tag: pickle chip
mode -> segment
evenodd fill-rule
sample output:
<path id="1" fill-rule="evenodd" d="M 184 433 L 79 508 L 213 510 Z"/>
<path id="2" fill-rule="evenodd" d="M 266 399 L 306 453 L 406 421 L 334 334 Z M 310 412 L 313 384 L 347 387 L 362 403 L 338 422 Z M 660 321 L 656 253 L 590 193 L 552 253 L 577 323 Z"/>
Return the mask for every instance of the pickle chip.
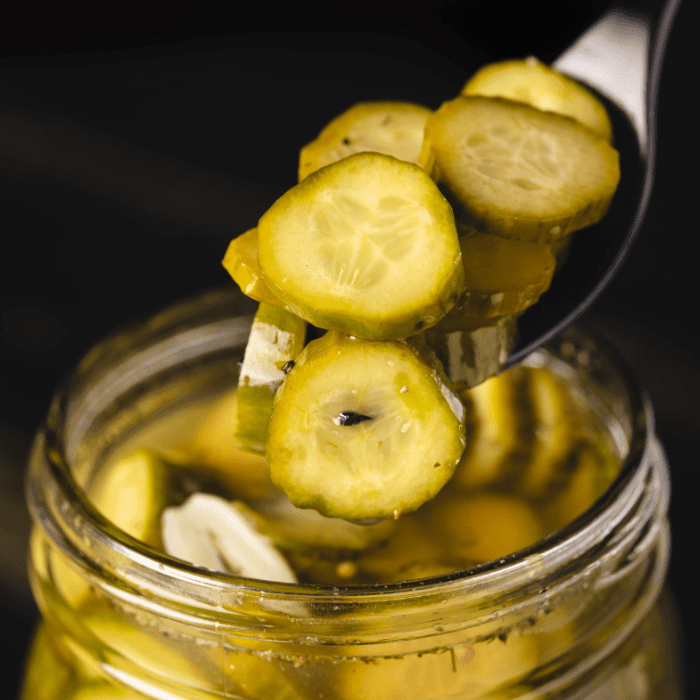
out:
<path id="1" fill-rule="evenodd" d="M 508 555 L 533 544 L 545 535 L 545 529 L 533 508 L 522 499 L 514 495 L 495 492 L 482 491 L 476 494 L 457 494 L 444 498 L 442 494 L 428 505 L 427 526 L 436 541 L 446 543 L 454 557 L 479 563 L 487 562 Z"/>
<path id="2" fill-rule="evenodd" d="M 264 456 L 240 447 L 236 438 L 238 409 L 238 390 L 234 389 L 227 392 L 212 403 L 210 409 L 199 422 L 193 434 L 185 460 L 194 465 L 205 474 L 212 474 L 219 480 L 223 481 L 230 492 L 240 498 L 253 499 L 269 498 L 276 490 L 270 480 L 268 463 Z"/>
<path id="3" fill-rule="evenodd" d="M 267 451 L 273 482 L 286 493 L 297 507 L 315 509 L 324 515 L 356 521 L 391 518 L 414 510 L 437 493 L 452 475 L 465 446 L 464 409 L 458 398 L 446 385 L 437 367 L 408 343 L 396 341 L 379 342 L 362 340 L 337 333 L 327 333 L 324 337 L 309 343 L 277 392 L 269 429 Z"/>
<path id="4" fill-rule="evenodd" d="M 256 312 L 245 351 L 238 382 L 237 416 L 235 436 L 241 446 L 251 451 L 264 454 L 268 428 L 275 393 L 284 379 L 286 367 L 294 361 L 304 346 L 306 323 L 295 315 L 277 306 L 262 302 Z"/>
<path id="5" fill-rule="evenodd" d="M 284 303 L 273 294 L 264 279 L 258 263 L 258 233 L 256 227 L 237 237 L 230 242 L 224 257 L 222 264 L 245 295 L 257 301 L 284 307 Z"/>
<path id="6" fill-rule="evenodd" d="M 529 105 L 501 98 L 461 96 L 442 105 L 428 120 L 421 161 L 453 203 L 457 220 L 484 233 L 536 243 L 549 243 L 600 220 L 607 211 L 619 181 L 619 154 L 609 143 L 575 120 L 552 112 L 544 112 Z"/>
<path id="7" fill-rule="evenodd" d="M 347 655 L 352 657 L 337 664 L 330 677 L 332 685 L 328 696 L 340 700 L 403 700 L 407 698 L 445 698 L 471 700 L 512 700 L 525 696 L 531 689 L 517 684 L 538 668 L 542 659 L 537 638 L 513 631 L 501 638 L 476 641 L 463 638 L 446 648 L 384 657 L 358 656 L 357 647 L 348 647 Z M 530 698 L 537 697 L 530 693 Z"/>
<path id="8" fill-rule="evenodd" d="M 469 491 L 479 488 L 503 488 L 511 485 L 520 477 L 530 458 L 534 436 L 530 426 L 526 408 L 521 404 L 520 383 L 516 367 L 491 378 L 468 390 L 460 392 L 471 420 L 470 439 L 452 480 L 452 486 Z"/>
<path id="9" fill-rule="evenodd" d="M 160 516 L 168 501 L 169 477 L 170 467 L 155 451 L 148 449 L 141 449 L 110 464 L 99 473 L 88 494 L 94 506 L 111 522 L 132 537 L 152 546 L 160 546 Z"/>
<path id="10" fill-rule="evenodd" d="M 265 279 L 274 294 L 287 304 L 294 313 L 317 326 L 375 340 L 391 340 L 411 336 L 438 322 L 452 307 L 464 288 L 464 272 L 452 209 L 435 184 L 420 167 L 377 153 L 358 153 L 315 172 L 281 197 L 261 218 L 258 227 L 258 260 Z"/>
<path id="11" fill-rule="evenodd" d="M 517 240 L 509 240 L 495 236 L 476 233 L 459 238 L 465 269 L 465 291 L 456 306 L 467 316 L 478 317 L 491 317 L 518 314 L 537 302 L 542 293 L 548 289 L 556 266 L 556 261 L 549 246 Z"/>
<path id="12" fill-rule="evenodd" d="M 442 363 L 447 375 L 454 387 L 460 391 L 477 386 L 485 380 L 498 374 L 502 369 L 517 339 L 517 321 L 514 315 L 488 318 L 472 317 L 461 315 L 459 309 L 454 309 L 434 327 L 425 332 L 424 337 Z"/>
<path id="13" fill-rule="evenodd" d="M 537 109 L 559 113 L 577 120 L 608 141 L 612 141 L 612 126 L 604 105 L 583 85 L 551 68 L 534 57 L 529 57 L 523 60 L 510 60 L 487 65 L 478 70 L 463 87 L 462 94 L 466 96 L 477 95 L 492 97 L 502 97 L 529 104 Z"/>
<path id="14" fill-rule="evenodd" d="M 302 149 L 300 154 L 299 181 L 320 168 L 359 152 L 378 152 L 406 161 L 418 164 L 422 147 L 425 124 L 432 111 L 426 107 L 412 103 L 383 101 L 358 103 L 331 121 L 321 132 L 317 138 Z"/>

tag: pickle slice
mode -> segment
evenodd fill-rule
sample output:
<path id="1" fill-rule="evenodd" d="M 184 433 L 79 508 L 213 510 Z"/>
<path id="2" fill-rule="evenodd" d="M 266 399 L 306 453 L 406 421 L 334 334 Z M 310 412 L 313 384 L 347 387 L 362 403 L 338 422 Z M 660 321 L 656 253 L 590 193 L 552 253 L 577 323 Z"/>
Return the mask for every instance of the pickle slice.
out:
<path id="1" fill-rule="evenodd" d="M 285 369 L 289 363 L 294 361 L 303 348 L 307 324 L 295 315 L 277 306 L 262 302 L 256 312 L 245 351 L 238 384 L 237 417 L 235 436 L 241 446 L 248 450 L 264 454 L 268 428 L 274 396 L 285 375 Z"/>
<path id="2" fill-rule="evenodd" d="M 556 484 L 570 472 L 566 465 L 576 447 L 575 425 L 581 422 L 581 416 L 574 413 L 572 403 L 565 384 L 545 368 L 531 367 L 520 367 L 524 380 L 524 390 L 527 394 L 535 439 L 528 466 L 518 485 L 518 491 L 528 497 L 550 499 L 557 488 Z"/>
<path id="3" fill-rule="evenodd" d="M 531 453 L 534 436 L 527 417 L 527 408 L 521 404 L 520 384 L 518 374 L 515 368 L 487 380 L 477 386 L 460 393 L 472 422 L 467 447 L 453 477 L 453 486 L 464 489 L 486 488 L 512 486 L 514 482 L 523 472 Z"/>
<path id="4" fill-rule="evenodd" d="M 427 651 L 390 656 L 357 656 L 357 647 L 347 648 L 352 657 L 337 664 L 331 675 L 332 683 L 328 696 L 338 700 L 405 700 L 409 698 L 445 698 L 471 700 L 512 700 L 519 697 L 538 697 L 530 692 L 531 688 L 517 685 L 540 665 L 541 655 L 537 639 L 533 635 L 521 634 L 513 629 L 497 638 L 485 639 L 469 639 L 463 634 L 454 637 L 460 640 L 448 646 Z"/>
<path id="5" fill-rule="evenodd" d="M 311 143 L 302 148 L 300 155 L 299 181 L 320 168 L 359 152 L 378 152 L 406 161 L 418 164 L 422 147 L 425 124 L 432 111 L 424 106 L 410 103 L 385 101 L 358 103 L 331 121 Z"/>
<path id="6" fill-rule="evenodd" d="M 462 89 L 462 95 L 481 95 L 485 97 L 502 97 L 519 102 L 523 102 L 546 112 L 555 112 L 579 121 L 607 141 L 612 141 L 612 126 L 607 112 L 602 103 L 584 86 L 541 62 L 532 55 L 523 60 L 505 61 L 490 64 L 481 68 L 470 78 Z"/>
<path id="7" fill-rule="evenodd" d="M 476 494 L 450 494 L 445 497 L 441 494 L 427 506 L 426 520 L 428 529 L 437 542 L 447 543 L 453 557 L 477 563 L 484 563 L 513 553 L 535 543 L 544 536 L 545 532 L 543 525 L 533 508 L 522 499 L 510 494 L 482 491 Z"/>
<path id="8" fill-rule="evenodd" d="M 461 96 L 442 105 L 428 120 L 423 152 L 421 159 L 453 204 L 458 220 L 484 233 L 536 243 L 548 243 L 600 220 L 606 213 L 619 181 L 619 155 L 607 141 L 571 118 L 537 109 L 526 104 L 500 98 Z"/>
<path id="9" fill-rule="evenodd" d="M 442 363 L 448 377 L 458 391 L 476 386 L 487 379 L 499 374 L 517 340 L 517 321 L 514 315 L 508 316 L 485 318 L 462 316 L 459 309 L 454 309 L 434 327 L 425 332 L 424 337 Z"/>
<path id="10" fill-rule="evenodd" d="M 232 240 L 227 249 L 222 264 L 240 288 L 244 294 L 257 301 L 284 307 L 284 303 L 274 295 L 265 281 L 258 263 L 258 230 L 254 228 Z"/>
<path id="11" fill-rule="evenodd" d="M 240 498 L 253 499 L 269 498 L 276 490 L 272 484 L 269 474 L 269 466 L 264 456 L 241 448 L 236 439 L 238 389 L 225 393 L 213 403 L 211 408 L 193 431 L 193 436 L 189 444 L 185 460 L 202 471 L 211 473 L 224 482 L 231 493 Z"/>
<path id="12" fill-rule="evenodd" d="M 549 287 L 555 269 L 556 261 L 548 246 L 516 240 L 509 240 L 496 236 L 475 233 L 459 238 L 465 270 L 465 291 L 460 298 L 457 305 L 465 315 L 479 317 L 503 316 L 517 314 L 537 302 L 542 293 Z"/>
<path id="13" fill-rule="evenodd" d="M 616 477 L 620 467 L 620 460 L 609 447 L 601 441 L 595 443 L 584 440 L 572 447 L 565 475 L 569 478 L 561 483 L 557 492 L 550 494 L 543 506 L 543 518 L 550 531 L 555 531 L 565 526 L 586 511 L 605 491 Z"/>
<path id="14" fill-rule="evenodd" d="M 462 94 L 466 96 L 477 95 L 492 97 L 502 97 L 529 104 L 537 109 L 559 113 L 577 120 L 608 141 L 612 141 L 612 126 L 605 107 L 591 92 L 579 83 L 553 69 L 531 56 L 523 60 L 510 60 L 487 65 L 478 70 L 463 87 Z"/>
<path id="15" fill-rule="evenodd" d="M 286 493 L 297 507 L 317 509 L 323 515 L 356 521 L 394 517 L 414 510 L 437 493 L 452 475 L 465 445 L 464 407 L 447 386 L 435 365 L 409 343 L 368 341 L 328 332 L 324 337 L 308 344 L 276 395 L 269 431 L 267 450 L 273 482 Z"/>
<path id="16" fill-rule="evenodd" d="M 132 537 L 145 543 L 156 547 L 160 545 L 160 516 L 168 500 L 168 495 L 170 467 L 160 457 L 157 453 L 149 449 L 140 449 L 132 454 L 122 458 L 107 466 L 100 472 L 88 492 L 90 500 L 105 518 Z"/>
<path id="17" fill-rule="evenodd" d="M 420 167 L 377 153 L 358 153 L 315 172 L 281 197 L 261 218 L 258 227 L 258 261 L 272 292 L 286 303 L 294 313 L 321 328 L 340 330 L 358 336 L 382 341 L 408 337 L 434 324 L 447 313 L 463 290 L 464 273 L 452 210 L 433 182 Z"/>

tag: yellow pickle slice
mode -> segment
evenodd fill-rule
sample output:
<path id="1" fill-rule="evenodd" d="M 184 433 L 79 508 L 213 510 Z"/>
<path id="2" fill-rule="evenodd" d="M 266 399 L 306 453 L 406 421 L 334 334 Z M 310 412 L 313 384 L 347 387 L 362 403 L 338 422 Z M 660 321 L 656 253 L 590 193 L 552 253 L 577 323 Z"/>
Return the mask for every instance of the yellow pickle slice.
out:
<path id="1" fill-rule="evenodd" d="M 500 372 L 517 340 L 517 318 L 513 315 L 494 317 L 471 317 L 462 315 L 460 309 L 455 308 L 442 320 L 423 334 L 424 339 L 434 351 L 454 387 L 460 391 L 476 386 Z"/>
<path id="2" fill-rule="evenodd" d="M 492 97 L 502 97 L 529 104 L 537 109 L 559 113 L 577 120 L 608 141 L 612 141 L 612 126 L 604 105 L 583 85 L 551 68 L 534 57 L 531 56 L 523 60 L 510 60 L 487 65 L 478 70 L 463 87 L 462 94 L 466 96 L 477 95 Z"/>
<path id="3" fill-rule="evenodd" d="M 456 304 L 465 316 L 491 317 L 518 314 L 537 302 L 542 293 L 548 289 L 556 266 L 556 261 L 549 246 L 517 240 L 510 240 L 474 232 L 472 235 L 459 237 L 465 269 L 465 291 Z"/>
<path id="4" fill-rule="evenodd" d="M 235 238 L 229 244 L 222 264 L 245 295 L 257 301 L 284 307 L 284 303 L 274 295 L 266 283 L 258 263 L 258 235 L 256 227 Z"/>
<path id="5" fill-rule="evenodd" d="M 370 151 L 392 156 L 402 160 L 418 164 L 422 147 L 425 124 L 432 110 L 415 103 L 383 101 L 358 103 L 334 119 L 324 128 L 316 139 L 302 148 L 300 155 L 299 181 L 318 169 L 356 153 Z"/>
<path id="6" fill-rule="evenodd" d="M 268 428 L 275 393 L 284 379 L 286 367 L 294 361 L 304 346 L 306 330 L 306 322 L 289 312 L 275 305 L 260 303 L 252 325 L 241 368 L 238 385 L 237 416 L 235 436 L 241 446 L 251 451 L 264 454 Z"/>
<path id="7" fill-rule="evenodd" d="M 435 184 L 419 166 L 376 153 L 358 153 L 315 172 L 281 197 L 260 219 L 258 229 L 258 262 L 269 287 L 294 313 L 317 326 L 375 340 L 390 340 L 409 337 L 438 322 L 452 307 L 464 288 L 464 272 L 452 209 Z"/>
<path id="8" fill-rule="evenodd" d="M 401 341 L 369 341 L 328 332 L 324 337 L 309 343 L 276 394 L 268 435 L 267 452 L 273 482 L 286 493 L 296 507 L 315 509 L 324 515 L 356 521 L 391 518 L 413 511 L 436 494 L 451 477 L 465 447 L 464 407 L 427 353 Z"/>
<path id="9" fill-rule="evenodd" d="M 619 154 L 609 143 L 575 120 L 552 112 L 544 112 L 526 104 L 505 99 L 476 96 L 461 96 L 442 105 L 428 120 L 421 161 L 452 202 L 457 220 L 484 233 L 536 243 L 549 243 L 600 220 L 607 211 L 619 181 Z"/>

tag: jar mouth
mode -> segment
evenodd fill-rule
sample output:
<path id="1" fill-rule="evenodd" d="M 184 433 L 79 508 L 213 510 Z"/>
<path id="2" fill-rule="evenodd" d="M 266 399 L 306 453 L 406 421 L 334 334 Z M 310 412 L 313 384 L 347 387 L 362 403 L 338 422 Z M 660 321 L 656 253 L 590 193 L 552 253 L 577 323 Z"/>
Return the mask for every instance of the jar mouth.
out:
<path id="1" fill-rule="evenodd" d="M 110 523 L 93 507 L 72 472 L 72 460 L 83 431 L 87 429 L 78 416 L 86 401 L 94 405 L 107 400 L 118 387 L 104 385 L 124 377 L 126 368 L 134 374 L 129 381 L 139 382 L 138 366 L 149 352 L 163 362 L 190 362 L 201 356 L 203 346 L 208 353 L 229 351 L 235 347 L 243 348 L 253 316 L 238 314 L 244 304 L 236 290 L 215 290 L 177 305 L 139 326 L 127 328 L 103 341 L 92 350 L 56 394 L 45 426 L 36 439 L 28 482 L 28 500 L 35 519 L 63 549 L 80 558 L 96 560 L 101 568 L 108 559 L 114 575 L 126 569 L 147 588 L 153 586 L 166 598 L 170 580 L 186 581 L 189 588 L 219 593 L 231 597 L 264 595 L 287 601 L 333 601 L 358 602 L 379 597 L 383 600 L 438 594 L 445 596 L 450 592 L 478 594 L 495 586 L 514 590 L 529 580 L 532 587 L 540 588 L 575 561 L 583 563 L 602 547 L 645 493 L 647 477 L 644 457 L 653 434 L 653 414 L 648 396 L 638 389 L 632 372 L 613 347 L 580 324 L 549 345 L 546 351 L 560 353 L 564 343 L 573 344 L 583 356 L 594 351 L 608 374 L 614 376 L 617 389 L 624 388 L 625 396 L 620 396 L 629 414 L 628 449 L 615 480 L 590 508 L 566 526 L 526 548 L 490 562 L 447 574 L 393 583 L 334 586 L 322 584 L 288 584 L 243 578 L 199 568 L 171 557 L 134 539 Z M 97 386 L 90 386 L 95 367 L 107 358 L 118 362 Z M 156 339 L 135 358 L 125 357 L 125 351 L 148 336 Z M 36 486 L 40 482 L 49 483 L 52 501 Z M 90 542 L 89 552 L 81 543 Z"/>

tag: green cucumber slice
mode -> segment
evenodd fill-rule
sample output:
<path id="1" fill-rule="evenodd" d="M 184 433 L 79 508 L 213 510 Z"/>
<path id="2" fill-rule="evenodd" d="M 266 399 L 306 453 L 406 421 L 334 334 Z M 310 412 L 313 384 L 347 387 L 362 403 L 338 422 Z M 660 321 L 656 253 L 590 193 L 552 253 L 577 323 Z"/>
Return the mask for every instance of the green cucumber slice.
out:
<path id="1" fill-rule="evenodd" d="M 479 488 L 512 488 L 514 480 L 520 477 L 531 454 L 534 435 L 527 412 L 522 404 L 521 385 L 517 367 L 491 378 L 460 394 L 467 408 L 471 421 L 469 443 L 452 479 L 452 485 L 458 489 L 471 490 Z"/>
<path id="2" fill-rule="evenodd" d="M 438 358 L 442 363 L 446 373 L 453 385 L 460 390 L 474 387 L 500 372 L 515 344 L 517 337 L 517 320 L 515 315 L 481 319 L 459 315 L 454 310 L 438 324 L 424 333 L 425 341 L 434 349 Z M 463 324 L 463 328 L 454 327 Z M 449 317 L 454 313 L 454 318 Z"/>
<path id="3" fill-rule="evenodd" d="M 140 449 L 107 465 L 98 473 L 94 482 L 88 490 L 88 495 L 95 508 L 109 521 L 135 539 L 155 547 L 160 546 L 160 516 L 169 500 L 169 489 L 171 468 L 155 451 L 148 449 Z"/>
<path id="4" fill-rule="evenodd" d="M 457 304 L 464 315 L 474 317 L 492 317 L 518 314 L 538 301 L 540 296 L 548 289 L 556 266 L 556 259 L 547 245 L 514 240 L 474 232 L 470 235 L 459 237 L 465 269 L 465 290 Z"/>
<path id="5" fill-rule="evenodd" d="M 276 395 L 268 435 L 267 452 L 273 482 L 286 493 L 297 507 L 317 509 L 323 515 L 357 521 L 394 517 L 414 510 L 437 493 L 452 475 L 465 446 L 464 407 L 447 385 L 436 364 L 409 343 L 397 341 L 368 341 L 337 333 L 328 333 L 323 337 L 308 344 Z"/>
<path id="6" fill-rule="evenodd" d="M 254 228 L 235 238 L 230 242 L 222 262 L 223 266 L 238 285 L 244 294 L 257 301 L 284 307 L 284 303 L 275 296 L 266 283 L 258 263 L 258 230 Z"/>
<path id="7" fill-rule="evenodd" d="M 612 141 L 612 126 L 605 107 L 591 92 L 579 83 L 553 69 L 531 56 L 523 60 L 511 60 L 490 64 L 479 69 L 465 85 L 462 90 L 463 96 L 478 95 L 493 97 L 502 97 L 526 103 L 540 110 L 555 112 L 577 120 L 608 141 Z"/>
<path id="8" fill-rule="evenodd" d="M 294 313 L 321 328 L 340 330 L 361 337 L 379 340 L 403 339 L 437 323 L 450 309 L 464 288 L 464 272 L 452 209 L 434 183 L 419 166 L 376 153 L 358 153 L 316 171 L 280 198 L 261 218 L 258 227 L 258 262 L 269 287 Z"/>
<path id="9" fill-rule="evenodd" d="M 424 149 L 421 159 L 453 204 L 457 219 L 483 233 L 538 243 L 549 243 L 599 220 L 606 214 L 619 180 L 619 155 L 609 143 L 575 120 L 552 112 L 544 112 L 525 104 L 505 99 L 476 96 L 461 96 L 442 105 L 427 121 Z"/>
<path id="10" fill-rule="evenodd" d="M 274 396 L 285 375 L 285 368 L 294 361 L 303 348 L 307 323 L 281 307 L 261 302 L 255 316 L 245 351 L 238 384 L 237 413 L 235 436 L 241 446 L 253 452 L 264 453 Z"/>
<path id="11" fill-rule="evenodd" d="M 300 181 L 316 170 L 355 153 L 370 151 L 392 156 L 402 160 L 418 164 L 422 147 L 425 124 L 432 111 L 425 106 L 404 102 L 383 101 L 358 103 L 334 119 L 324 128 L 316 139 L 302 148 L 300 155 L 299 174 Z"/>
<path id="12" fill-rule="evenodd" d="M 436 541 L 449 543 L 449 551 L 455 559 L 484 563 L 511 554 L 535 543 L 546 534 L 544 527 L 533 507 L 516 495 L 483 490 L 477 493 L 463 494 L 455 493 L 443 498 L 443 494 L 426 506 L 428 510 L 425 516 L 428 530 Z"/>

